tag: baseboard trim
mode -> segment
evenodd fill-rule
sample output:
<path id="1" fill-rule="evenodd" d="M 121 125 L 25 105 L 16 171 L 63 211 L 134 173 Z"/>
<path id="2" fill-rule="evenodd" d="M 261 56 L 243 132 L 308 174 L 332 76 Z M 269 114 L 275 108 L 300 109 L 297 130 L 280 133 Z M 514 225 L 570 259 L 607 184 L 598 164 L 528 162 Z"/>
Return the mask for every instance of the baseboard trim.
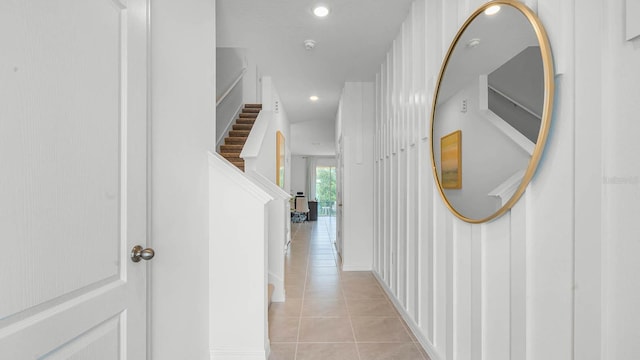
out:
<path id="1" fill-rule="evenodd" d="M 389 287 L 385 283 L 376 271 L 372 271 L 379 284 L 392 302 L 394 306 L 409 327 L 410 330 L 427 353 L 432 360 L 443 360 L 443 359 L 430 341 L 427 340 L 422 333 L 419 326 L 415 321 L 406 311 L 401 305 Z"/>
<path id="2" fill-rule="evenodd" d="M 269 349 L 253 351 L 249 351 L 245 349 L 212 349 L 210 352 L 210 359 L 213 360 L 267 360 L 269 355 Z"/>

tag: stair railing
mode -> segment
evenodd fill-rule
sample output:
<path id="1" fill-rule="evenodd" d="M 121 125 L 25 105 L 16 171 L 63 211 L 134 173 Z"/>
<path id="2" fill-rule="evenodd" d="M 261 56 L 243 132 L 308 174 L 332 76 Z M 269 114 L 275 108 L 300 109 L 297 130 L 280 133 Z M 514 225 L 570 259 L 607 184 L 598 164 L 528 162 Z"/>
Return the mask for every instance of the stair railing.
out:
<path id="1" fill-rule="evenodd" d="M 492 86 L 491 85 L 487 85 L 488 89 L 498 95 L 502 97 L 511 103 L 515 106 L 521 109 L 538 119 L 541 119 L 541 115 L 535 112 L 519 102 Z"/>
<path id="2" fill-rule="evenodd" d="M 493 112 L 489 107 L 489 88 L 487 75 L 481 75 L 479 78 L 479 109 L 481 114 L 484 115 L 485 119 L 521 148 L 529 154 L 532 155 L 536 144 L 528 138 L 517 129 Z"/>
<path id="3" fill-rule="evenodd" d="M 240 82 L 243 78 L 247 71 L 246 65 L 241 72 L 234 81 L 229 87 L 222 95 L 218 97 L 216 104 L 217 108 Z"/>
<path id="4" fill-rule="evenodd" d="M 216 103 L 216 149 L 218 149 L 223 140 L 228 133 L 236 119 L 242 110 L 243 104 L 243 93 L 242 80 L 247 70 L 245 66 L 231 85 L 219 98 Z"/>

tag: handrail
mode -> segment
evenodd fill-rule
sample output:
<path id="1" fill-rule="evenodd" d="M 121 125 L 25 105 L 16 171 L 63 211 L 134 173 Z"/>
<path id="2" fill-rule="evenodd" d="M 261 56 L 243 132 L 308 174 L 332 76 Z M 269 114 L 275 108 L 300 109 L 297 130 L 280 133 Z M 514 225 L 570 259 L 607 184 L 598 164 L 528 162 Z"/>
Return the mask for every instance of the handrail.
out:
<path id="1" fill-rule="evenodd" d="M 224 100 L 235 87 L 243 77 L 247 71 L 247 66 L 243 67 L 242 71 L 236 79 L 226 91 L 218 98 L 216 103 L 216 107 Z"/>
<path id="2" fill-rule="evenodd" d="M 536 114 L 533 110 L 531 110 L 513 99 L 507 95 L 490 85 L 487 85 L 489 89 L 493 91 L 499 95 L 503 97 L 512 103 L 530 114 L 538 119 L 541 119 L 541 115 Z"/>

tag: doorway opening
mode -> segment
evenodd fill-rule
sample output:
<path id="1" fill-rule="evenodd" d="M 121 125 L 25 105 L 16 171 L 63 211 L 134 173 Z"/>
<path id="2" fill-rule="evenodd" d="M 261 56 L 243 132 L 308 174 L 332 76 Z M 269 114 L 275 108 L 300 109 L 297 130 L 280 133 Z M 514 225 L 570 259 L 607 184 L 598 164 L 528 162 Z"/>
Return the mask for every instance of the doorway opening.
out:
<path id="1" fill-rule="evenodd" d="M 316 187 L 316 194 L 318 210 L 318 218 L 328 227 L 328 231 L 332 236 L 332 242 L 335 242 L 335 227 L 336 205 L 336 166 L 316 166 L 316 179 L 315 183 Z"/>
<path id="2" fill-rule="evenodd" d="M 316 169 L 316 195 L 318 202 L 318 216 L 335 217 L 336 195 L 336 167 L 317 166 Z"/>

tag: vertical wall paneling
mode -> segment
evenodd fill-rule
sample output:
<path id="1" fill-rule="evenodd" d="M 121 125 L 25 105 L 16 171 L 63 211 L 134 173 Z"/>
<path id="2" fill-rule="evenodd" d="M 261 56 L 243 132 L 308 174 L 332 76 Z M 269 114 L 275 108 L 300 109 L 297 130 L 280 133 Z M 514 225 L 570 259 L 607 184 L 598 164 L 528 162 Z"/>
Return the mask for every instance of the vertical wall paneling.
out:
<path id="1" fill-rule="evenodd" d="M 374 188 L 374 194 L 373 198 L 374 204 L 373 213 L 374 211 L 373 220 L 374 229 L 373 234 L 374 238 L 373 253 L 373 264 L 372 264 L 374 271 L 379 271 L 379 257 L 380 251 L 379 247 L 380 241 L 380 228 L 382 223 L 379 216 L 381 210 L 379 193 L 380 193 L 379 185 L 380 181 L 379 177 L 380 173 L 380 159 L 379 155 L 380 145 L 380 125 L 381 109 L 380 74 L 376 74 L 374 86 L 375 95 L 374 96 L 375 111 L 374 144 L 374 169 L 373 174 Z"/>
<path id="2" fill-rule="evenodd" d="M 410 29 L 408 25 L 411 19 L 407 18 L 403 24 L 401 30 L 401 36 L 399 40 L 402 45 L 400 51 L 400 65 L 399 69 L 400 87 L 400 99 L 398 108 L 400 119 L 400 132 L 401 136 L 400 145 L 400 150 L 405 150 L 407 146 L 408 130 L 408 122 L 409 122 L 407 110 L 408 96 L 408 88 L 407 75 L 408 71 L 407 64 L 408 59 L 407 50 L 410 46 L 407 42 L 409 35 Z"/>
<path id="3" fill-rule="evenodd" d="M 377 275 L 387 286 L 397 305 L 433 359 L 441 360 L 548 359 L 572 359 L 574 334 L 579 341 L 580 331 L 574 332 L 574 280 L 590 276 L 588 272 L 573 274 L 597 256 L 598 241 L 593 234 L 603 227 L 599 212 L 603 199 L 577 197 L 586 193 L 598 193 L 603 170 L 589 161 L 593 157 L 602 164 L 603 135 L 598 131 L 602 126 L 597 117 L 606 110 L 589 111 L 588 105 L 581 113 L 584 123 L 576 123 L 574 97 L 583 104 L 601 102 L 591 86 L 604 81 L 588 76 L 605 68 L 598 58 L 598 46 L 581 50 L 581 46 L 595 46 L 586 31 L 574 50 L 574 29 L 590 28 L 592 33 L 606 26 L 594 26 L 589 19 L 597 15 L 595 9 L 603 3 L 579 4 L 574 0 L 521 0 L 538 13 L 549 34 L 557 71 L 556 105 L 545 153 L 527 191 L 511 211 L 488 224 L 474 225 L 461 222 L 449 212 L 435 186 L 431 165 L 429 143 L 431 107 L 436 80 L 446 51 L 459 26 L 485 0 L 415 0 L 408 17 L 388 53 L 379 75 L 379 121 L 376 202 L 381 208 L 376 217 L 381 223 L 377 228 L 378 256 Z M 583 79 L 582 95 L 576 92 L 575 79 Z M 574 51 L 588 55 L 576 62 Z M 616 9 L 624 7 L 623 0 L 614 0 Z M 599 305 L 590 305 L 585 311 L 592 314 Z M 624 23 L 620 20 L 620 37 L 624 37 Z M 583 343 L 594 337 L 586 333 Z M 574 22 L 580 13 L 584 21 Z M 588 237 L 592 242 L 577 242 Z M 579 314 L 577 297 L 575 315 Z"/>
<path id="4" fill-rule="evenodd" d="M 384 187 L 385 209 L 384 217 L 385 225 L 384 241 L 385 253 L 384 257 L 385 259 L 385 279 L 388 286 L 391 282 L 391 261 L 392 257 L 391 238 L 392 219 L 391 212 L 391 177 L 392 171 L 390 167 L 390 157 L 386 157 L 384 161 Z"/>
<path id="5" fill-rule="evenodd" d="M 412 13 L 414 26 L 413 47 L 413 85 L 415 93 L 415 112 L 416 120 L 414 129 L 415 135 L 414 141 L 418 141 L 425 132 L 425 128 L 427 125 L 428 107 L 430 102 L 427 98 L 426 89 L 426 76 L 428 65 L 426 58 L 426 48 L 425 44 L 427 37 L 426 31 L 425 0 L 419 0 L 414 2 Z"/>
<path id="6" fill-rule="evenodd" d="M 510 224 L 511 214 L 508 213 L 498 219 L 483 226 L 483 234 L 481 242 L 482 273 L 482 310 L 483 358 L 495 360 L 510 360 L 510 354 L 510 267 L 511 263 L 510 254 Z"/>
<path id="7" fill-rule="evenodd" d="M 470 241 L 471 251 L 471 315 L 470 323 L 471 339 L 471 346 L 470 351 L 472 360 L 479 360 L 483 359 L 482 342 L 483 335 L 482 328 L 483 319 L 482 314 L 483 301 L 482 296 L 482 285 L 483 281 L 482 266 L 483 262 L 481 246 L 482 242 L 484 225 L 476 225 L 471 227 L 471 237 Z M 485 320 L 490 322 L 490 319 Z M 490 360 L 488 358 L 483 360 Z"/>
<path id="8" fill-rule="evenodd" d="M 636 38 L 626 42 L 625 25 L 626 12 L 639 7 L 630 0 L 602 1 L 605 24 L 605 35 L 602 48 L 603 94 L 601 126 L 603 130 L 603 205 L 602 260 L 604 267 L 602 276 L 603 286 L 603 359 L 638 358 L 640 353 L 640 334 L 638 304 L 640 300 L 640 284 L 638 280 L 640 265 L 638 258 L 640 251 L 640 222 L 637 217 L 640 212 L 640 163 L 636 160 L 640 149 L 637 139 L 640 129 L 637 119 L 640 112 L 638 79 L 640 79 L 640 39 Z M 640 25 L 640 17 L 631 17 L 634 23 L 629 25 Z M 588 99 L 577 98 L 581 105 L 588 106 Z"/>
<path id="9" fill-rule="evenodd" d="M 603 53 L 607 54 L 611 51 L 603 51 L 603 46 L 606 42 L 602 29 L 605 29 L 604 19 L 599 15 L 606 12 L 602 2 L 576 2 L 574 9 L 576 25 L 581 31 L 575 33 L 575 50 L 582 55 L 575 58 L 575 104 L 589 104 L 588 107 L 575 106 L 575 117 L 580 120 L 575 122 L 575 154 L 581 154 L 575 158 L 575 303 L 574 338 L 576 343 L 574 353 L 576 359 L 600 359 L 602 352 L 600 337 L 602 330 L 601 317 L 589 315 L 599 312 L 602 307 L 602 238 L 590 234 L 602 234 L 602 188 L 603 184 L 602 127 L 603 111 L 599 100 L 603 97 Z M 583 194 L 595 194 L 590 197 Z"/>
<path id="10" fill-rule="evenodd" d="M 472 256 L 471 251 L 472 248 L 471 243 L 472 238 L 471 225 L 458 222 L 455 227 L 455 232 L 453 254 L 453 296 L 452 303 L 453 307 L 452 336 L 452 341 L 451 358 L 458 360 L 467 360 L 471 359 L 471 313 L 472 309 L 471 298 L 471 289 L 472 273 L 471 260 Z"/>
<path id="11" fill-rule="evenodd" d="M 398 249 L 397 274 L 398 288 L 397 293 L 401 304 L 406 310 L 406 282 L 407 272 L 406 268 L 407 260 L 407 245 L 408 241 L 407 232 L 407 218 L 408 190 L 407 185 L 408 175 L 408 150 L 399 151 L 397 158 L 399 171 L 397 176 L 398 186 L 398 191 L 395 196 L 398 201 L 398 231 L 397 236 Z"/>
<path id="12" fill-rule="evenodd" d="M 510 283 L 510 288 L 511 292 L 510 299 L 510 350 L 511 352 L 510 359 L 526 359 L 526 281 L 527 261 L 526 254 L 527 226 L 526 209 L 529 195 L 526 192 L 519 201 L 512 209 L 510 215 L 511 222 L 510 267 L 511 272 Z"/>
<path id="13" fill-rule="evenodd" d="M 364 141 L 363 136 L 357 136 L 355 139 L 355 148 L 354 155 L 355 163 L 359 165 L 363 164 L 364 158 Z M 363 100 L 364 95 L 362 87 L 356 94 L 355 99 L 361 105 L 354 108 L 354 113 L 355 119 L 361 119 L 365 111 L 363 107 L 368 105 Z M 356 125 L 357 129 L 357 133 L 361 134 L 365 133 L 364 121 L 358 121 Z M 371 119 L 366 119 L 369 121 Z"/>
<path id="14" fill-rule="evenodd" d="M 407 261 L 406 269 L 407 273 L 407 286 L 406 290 L 407 294 L 407 311 L 413 319 L 417 319 L 418 267 L 417 263 L 418 259 L 417 242 L 418 242 L 417 231 L 417 225 L 419 221 L 418 212 L 418 196 L 417 171 L 418 167 L 416 145 L 409 148 L 408 174 L 407 175 L 409 194 L 408 198 L 406 226 L 408 230 Z"/>
<path id="15" fill-rule="evenodd" d="M 574 3 L 580 0 L 566 0 L 562 1 L 552 0 L 538 0 L 537 9 L 538 7 L 538 15 L 546 29 L 548 34 L 552 34 L 549 39 L 553 53 L 555 69 L 556 74 L 561 75 L 571 69 L 573 52 L 568 50 L 573 49 L 573 37 L 574 21 L 575 17 L 573 13 Z"/>
<path id="16" fill-rule="evenodd" d="M 390 113 L 392 124 L 392 140 L 393 138 L 392 154 L 396 154 L 399 149 L 399 131 L 400 127 L 399 125 L 398 106 L 400 95 L 400 79 L 398 75 L 401 67 L 400 57 L 400 53 L 402 45 L 400 35 L 393 43 L 392 59 L 389 70 L 390 82 L 390 92 L 391 104 Z"/>
<path id="17" fill-rule="evenodd" d="M 449 226 L 452 222 L 450 215 L 444 205 L 438 193 L 434 189 L 434 223 L 433 225 L 434 237 L 433 241 L 434 263 L 433 275 L 434 279 L 434 300 L 433 305 L 434 309 L 433 324 L 433 332 L 432 341 L 435 347 L 440 351 L 444 351 L 446 327 L 446 308 L 447 298 L 446 287 L 447 283 L 446 274 L 446 263 L 447 257 L 446 248 L 446 244 L 450 239 L 450 230 Z"/>
<path id="18" fill-rule="evenodd" d="M 453 346 L 454 338 L 453 334 L 455 326 L 454 323 L 454 294 L 455 290 L 454 267 L 455 256 L 454 253 L 454 245 L 458 235 L 453 221 L 453 217 L 447 215 L 446 220 L 446 232 L 447 234 L 445 244 L 445 274 L 444 272 L 445 286 L 444 288 L 446 296 L 444 321 L 445 319 L 445 323 L 443 327 L 444 331 L 441 335 L 441 342 L 440 346 L 445 358 L 453 358 Z"/>
<path id="19" fill-rule="evenodd" d="M 528 328 L 527 355 L 533 359 L 548 359 L 572 358 L 573 320 L 573 286 L 574 236 L 573 231 L 574 197 L 574 172 L 573 161 L 574 157 L 573 108 L 571 103 L 559 101 L 556 105 L 556 117 L 563 120 L 553 122 L 550 136 L 546 145 L 547 155 L 540 164 L 537 172 L 528 189 L 535 202 L 527 213 L 531 222 L 531 238 L 536 240 L 527 243 L 528 270 L 527 285 L 527 324 Z M 572 80 L 569 73 L 556 78 L 556 90 L 559 98 L 567 98 L 572 96 Z"/>
<path id="20" fill-rule="evenodd" d="M 442 53 L 440 57 L 441 61 L 445 56 L 450 44 L 462 23 L 458 16 L 458 1 L 445 0 L 441 0 L 443 9 L 441 22 L 440 25 L 442 29 L 441 33 Z"/>
<path id="21" fill-rule="evenodd" d="M 403 27 L 405 30 L 405 36 L 403 49 L 404 51 L 403 57 L 404 69 L 405 104 L 406 128 L 406 146 L 410 146 L 415 145 L 415 132 L 414 130 L 415 118 L 414 114 L 415 92 L 413 81 L 414 77 L 413 66 L 414 60 L 413 53 L 414 45 L 413 41 L 414 35 L 414 22 L 413 17 L 410 13 Z"/>
<path id="22" fill-rule="evenodd" d="M 391 232 L 390 241 L 391 253 L 390 276 L 390 283 L 389 285 L 394 294 L 397 296 L 398 292 L 398 242 L 399 226 L 398 205 L 400 201 L 398 194 L 399 190 L 398 182 L 399 174 L 399 166 L 398 155 L 396 152 L 390 159 L 390 165 L 392 169 L 391 176 L 391 190 L 390 194 L 391 198 Z"/>
<path id="23" fill-rule="evenodd" d="M 428 142 L 421 140 L 418 144 L 419 148 L 418 155 L 418 211 L 418 251 L 419 255 L 418 264 L 418 282 L 419 286 L 418 291 L 418 316 L 416 320 L 422 331 L 422 333 L 428 340 L 432 339 L 433 313 L 433 240 L 433 220 L 432 213 L 433 205 L 432 198 L 433 188 L 430 181 L 432 179 L 428 162 L 429 160 L 427 155 L 428 147 Z"/>
<path id="24" fill-rule="evenodd" d="M 465 21 L 472 10 L 471 0 L 457 0 L 457 12 L 458 28 L 460 28 Z"/>
<path id="25" fill-rule="evenodd" d="M 380 74 L 381 72 L 381 107 L 382 129 L 383 132 L 382 137 L 382 142 L 383 150 L 381 156 L 383 158 L 389 155 L 388 136 L 388 122 L 389 118 L 388 113 L 389 96 L 388 85 L 388 72 L 389 54 L 387 54 L 386 58 L 381 67 Z"/>
<path id="26" fill-rule="evenodd" d="M 385 64 L 385 85 L 384 87 L 386 96 L 384 100 L 386 110 L 384 114 L 386 123 L 386 156 L 388 157 L 391 155 L 393 146 L 393 136 L 392 105 L 392 95 L 393 91 L 392 84 L 393 55 L 393 53 L 391 50 L 387 55 L 387 60 Z"/>

